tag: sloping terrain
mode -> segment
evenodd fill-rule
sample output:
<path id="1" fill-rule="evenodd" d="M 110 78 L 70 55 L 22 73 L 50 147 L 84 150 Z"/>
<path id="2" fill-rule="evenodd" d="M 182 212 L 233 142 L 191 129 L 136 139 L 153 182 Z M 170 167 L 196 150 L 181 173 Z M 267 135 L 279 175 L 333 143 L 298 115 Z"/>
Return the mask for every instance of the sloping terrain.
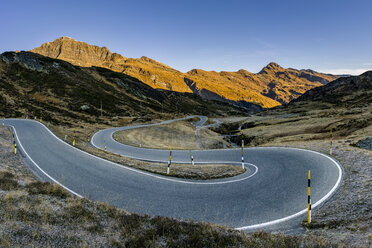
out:
<path id="1" fill-rule="evenodd" d="M 240 138 L 233 134 L 237 134 L 241 131 L 246 134 L 246 144 L 259 145 L 275 141 L 275 142 L 297 140 L 321 140 L 329 137 L 330 130 L 333 130 L 333 136 L 342 138 L 350 136 L 372 125 L 372 71 L 369 71 L 359 76 L 346 77 L 340 78 L 326 85 L 312 89 L 308 91 L 298 98 L 285 105 L 277 107 L 267 111 L 262 112 L 255 116 L 244 121 L 237 122 L 232 124 L 223 124 L 217 131 L 224 134 L 228 134 L 232 135 L 232 141 L 240 142 Z"/>
<path id="2" fill-rule="evenodd" d="M 265 108 L 273 107 L 290 101 L 312 88 L 323 85 L 337 78 L 337 76 L 319 73 L 311 70 L 306 70 L 284 69 L 275 63 L 271 63 L 264 68 L 257 74 L 242 70 L 235 72 L 223 72 L 206 71 L 198 69 L 194 69 L 186 73 L 178 71 L 166 65 L 146 57 L 142 57 L 138 59 L 130 58 L 126 58 L 121 55 L 115 53 L 111 53 L 106 47 L 101 47 L 95 46 L 66 37 L 61 37 L 52 42 L 47 42 L 31 51 L 42 55 L 67 61 L 75 65 L 87 67 L 94 66 L 104 67 L 136 78 L 154 88 L 163 89 L 180 92 L 192 92 L 203 97 L 203 98 L 236 103 L 239 105 L 251 107 L 251 103 L 257 104 Z"/>
<path id="3" fill-rule="evenodd" d="M 154 89 L 133 77 L 106 69 L 98 67 L 82 67 L 74 66 L 67 62 L 46 57 L 30 52 L 7 52 L 0 56 L 0 114 L 7 117 L 40 117 L 44 120 L 59 123 L 69 122 L 73 124 L 77 120 L 93 123 L 103 121 L 106 116 L 112 119 L 120 117 L 144 118 L 148 121 L 158 117 L 171 118 L 176 115 L 192 114 L 225 115 L 243 113 L 241 109 L 224 103 L 204 100 L 200 97 L 190 93 L 181 93 Z M 104 118 L 100 118 L 102 114 Z"/>
<path id="4" fill-rule="evenodd" d="M 340 78 L 326 85 L 308 91 L 300 97 L 286 105 L 274 108 L 245 119 L 222 125 L 217 131 L 224 134 L 228 134 L 227 139 L 240 144 L 242 135 L 247 146 L 288 146 L 309 149 L 327 154 L 331 154 L 331 136 L 332 138 L 332 156 L 343 166 L 344 172 L 343 183 L 331 201 L 320 208 L 313 211 L 313 222 L 306 234 L 326 237 L 335 241 L 342 241 L 346 246 L 371 247 L 372 241 L 372 197 L 370 193 L 372 177 L 372 153 L 365 144 L 362 149 L 358 148 L 362 142 L 371 139 L 372 135 L 372 71 L 368 71 L 359 76 Z"/>

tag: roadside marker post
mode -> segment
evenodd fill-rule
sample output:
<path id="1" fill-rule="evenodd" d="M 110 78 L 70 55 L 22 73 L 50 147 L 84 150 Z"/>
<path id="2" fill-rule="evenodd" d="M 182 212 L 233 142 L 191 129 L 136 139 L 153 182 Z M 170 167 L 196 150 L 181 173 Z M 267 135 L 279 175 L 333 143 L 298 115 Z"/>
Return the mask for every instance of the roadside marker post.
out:
<path id="1" fill-rule="evenodd" d="M 77 145 L 76 144 L 75 137 L 75 129 L 74 127 L 73 134 L 73 146 Z"/>
<path id="2" fill-rule="evenodd" d="M 311 202 L 310 187 L 311 173 L 309 169 L 308 174 L 308 209 L 307 207 L 308 211 L 308 218 L 307 223 L 310 224 L 311 222 Z"/>
<path id="3" fill-rule="evenodd" d="M 2 124 L 4 127 L 5 123 L 5 119 L 3 119 Z"/>
<path id="4" fill-rule="evenodd" d="M 244 139 L 242 139 L 242 150 L 241 148 L 242 156 L 242 168 L 244 169 L 245 168 L 244 163 L 244 156 L 243 152 L 244 146 Z"/>
<path id="5" fill-rule="evenodd" d="M 65 136 L 64 141 L 66 142 L 68 137 L 66 133 Z"/>
<path id="6" fill-rule="evenodd" d="M 106 138 L 104 138 L 104 151 L 108 150 L 107 149 L 106 144 Z"/>
<path id="7" fill-rule="evenodd" d="M 172 147 L 170 147 L 170 158 L 168 162 L 168 166 L 167 173 L 169 175 L 171 171 L 171 163 L 172 151 Z"/>
<path id="8" fill-rule="evenodd" d="M 12 131 L 12 139 L 13 151 L 15 155 L 17 152 L 17 148 L 15 140 L 15 136 L 14 129 Z"/>
<path id="9" fill-rule="evenodd" d="M 191 149 L 190 152 L 191 164 L 194 165 L 194 158 L 191 152 Z"/>
<path id="10" fill-rule="evenodd" d="M 333 143 L 333 139 L 332 128 L 330 131 L 330 154 L 332 157 Z"/>

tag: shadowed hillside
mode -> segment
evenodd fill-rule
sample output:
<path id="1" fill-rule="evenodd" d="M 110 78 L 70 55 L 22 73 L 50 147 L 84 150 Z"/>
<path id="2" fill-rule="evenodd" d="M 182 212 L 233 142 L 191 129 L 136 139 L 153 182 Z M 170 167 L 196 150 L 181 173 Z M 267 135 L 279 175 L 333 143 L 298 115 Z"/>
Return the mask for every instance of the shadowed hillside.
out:
<path id="1" fill-rule="evenodd" d="M 195 114 L 215 115 L 242 114 L 242 110 L 231 105 L 218 102 L 204 100 L 200 97 L 190 93 L 183 93 L 160 90 L 155 90 L 137 79 L 130 76 L 99 67 L 78 67 L 64 61 L 53 59 L 29 52 L 7 52 L 0 55 L 0 83 L 1 87 L 0 104 L 1 115 L 8 117 L 23 117 L 27 115 L 41 117 L 45 120 L 55 122 L 79 119 L 86 122 L 98 122 L 101 115 L 101 103 L 102 105 L 102 116 L 107 117 L 131 117 L 152 119 L 162 117 L 169 118 L 176 115 Z"/>

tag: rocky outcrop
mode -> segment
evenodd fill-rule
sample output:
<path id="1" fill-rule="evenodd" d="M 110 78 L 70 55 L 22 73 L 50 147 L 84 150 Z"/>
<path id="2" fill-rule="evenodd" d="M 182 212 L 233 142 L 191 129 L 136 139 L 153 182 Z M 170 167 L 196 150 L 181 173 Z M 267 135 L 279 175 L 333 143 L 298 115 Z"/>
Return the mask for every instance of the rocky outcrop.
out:
<path id="1" fill-rule="evenodd" d="M 88 43 L 77 41 L 68 37 L 61 37 L 52 42 L 48 42 L 43 44 L 39 47 L 30 51 L 42 55 L 58 59 L 64 60 L 73 64 L 80 66 L 88 67 L 93 66 L 99 66 L 117 70 L 124 62 L 126 58 L 121 55 L 116 53 L 111 53 L 106 47 L 102 47 L 86 44 Z"/>

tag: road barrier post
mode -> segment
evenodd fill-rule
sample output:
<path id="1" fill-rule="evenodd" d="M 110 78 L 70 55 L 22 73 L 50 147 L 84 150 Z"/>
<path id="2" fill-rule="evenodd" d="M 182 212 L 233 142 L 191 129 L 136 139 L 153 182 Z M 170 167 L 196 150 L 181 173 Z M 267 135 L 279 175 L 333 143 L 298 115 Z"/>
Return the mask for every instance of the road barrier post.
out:
<path id="1" fill-rule="evenodd" d="M 12 131 L 12 139 L 13 151 L 15 155 L 17 151 L 15 150 L 17 149 L 15 140 L 15 136 L 14 129 Z"/>
<path id="2" fill-rule="evenodd" d="M 309 169 L 308 174 L 308 218 L 307 223 L 310 224 L 311 222 L 311 202 L 310 187 L 311 173 Z"/>
<path id="3" fill-rule="evenodd" d="M 169 175 L 171 171 L 171 163 L 172 151 L 172 147 L 170 147 L 170 158 L 168 162 L 168 166 L 167 173 Z"/>
<path id="4" fill-rule="evenodd" d="M 244 156 L 243 152 L 244 146 L 244 139 L 242 139 L 242 146 L 241 150 L 242 154 L 242 168 L 244 169 L 245 168 L 244 165 Z"/>
<path id="5" fill-rule="evenodd" d="M 332 128 L 330 131 L 330 155 L 332 156 L 333 145 L 333 141 Z"/>
<path id="6" fill-rule="evenodd" d="M 73 134 L 73 146 L 77 145 L 76 144 L 75 137 L 75 129 L 74 127 Z"/>
<path id="7" fill-rule="evenodd" d="M 191 149 L 190 152 L 191 164 L 194 165 L 194 158 L 191 152 Z"/>
<path id="8" fill-rule="evenodd" d="M 104 138 L 104 150 L 105 152 L 107 148 L 106 145 L 106 138 Z"/>

